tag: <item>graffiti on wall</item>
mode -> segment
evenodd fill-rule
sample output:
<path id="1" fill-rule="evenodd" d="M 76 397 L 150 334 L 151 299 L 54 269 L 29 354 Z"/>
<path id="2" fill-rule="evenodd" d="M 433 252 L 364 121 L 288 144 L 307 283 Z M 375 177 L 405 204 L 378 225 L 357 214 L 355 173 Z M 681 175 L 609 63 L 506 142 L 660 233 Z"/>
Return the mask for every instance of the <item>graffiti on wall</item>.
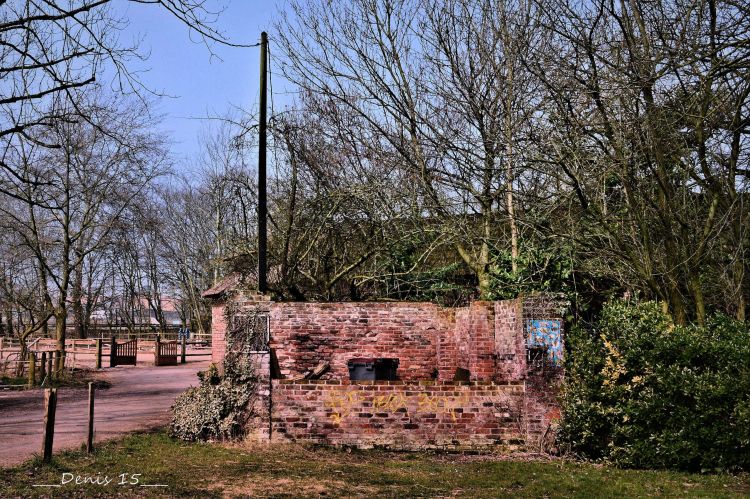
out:
<path id="1" fill-rule="evenodd" d="M 559 366 L 562 362 L 563 351 L 561 334 L 562 324 L 560 320 L 529 320 L 527 323 L 527 344 L 528 348 L 542 348 L 546 350 L 547 354 L 547 359 L 550 364 Z"/>
<path id="2" fill-rule="evenodd" d="M 448 414 L 455 423 L 459 415 L 470 400 L 470 393 L 463 393 L 456 395 L 433 394 L 422 392 L 415 397 L 399 393 L 375 396 L 371 398 L 371 406 L 373 412 L 395 413 L 400 411 L 407 412 L 411 409 L 412 414 Z M 369 397 L 364 397 L 357 391 L 331 392 L 324 402 L 324 407 L 331 410 L 328 416 L 334 424 L 340 424 L 341 420 L 355 413 L 361 412 L 366 405 Z"/>
<path id="3" fill-rule="evenodd" d="M 329 416 L 334 424 L 339 424 L 343 418 L 347 417 L 352 413 L 355 408 L 361 407 L 361 398 L 358 392 L 350 391 L 341 393 L 337 392 L 331 394 L 324 402 L 324 408 L 333 410 L 329 415 Z"/>

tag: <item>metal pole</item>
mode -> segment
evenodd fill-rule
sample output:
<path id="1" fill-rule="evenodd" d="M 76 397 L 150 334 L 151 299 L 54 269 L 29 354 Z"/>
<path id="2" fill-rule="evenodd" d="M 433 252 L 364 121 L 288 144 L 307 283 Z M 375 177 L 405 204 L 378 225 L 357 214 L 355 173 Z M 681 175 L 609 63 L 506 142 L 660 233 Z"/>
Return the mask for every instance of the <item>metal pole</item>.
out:
<path id="1" fill-rule="evenodd" d="M 258 183 L 258 291 L 264 294 L 267 290 L 267 188 L 266 181 L 267 115 L 267 65 L 268 43 L 267 33 L 262 31 L 260 50 L 260 101 Z"/>

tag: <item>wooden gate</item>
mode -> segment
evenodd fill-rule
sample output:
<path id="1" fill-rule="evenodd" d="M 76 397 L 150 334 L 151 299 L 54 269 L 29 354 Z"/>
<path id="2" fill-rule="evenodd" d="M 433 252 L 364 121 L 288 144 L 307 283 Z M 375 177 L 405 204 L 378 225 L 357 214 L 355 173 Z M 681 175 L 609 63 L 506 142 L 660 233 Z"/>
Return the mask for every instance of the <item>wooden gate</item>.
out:
<path id="1" fill-rule="evenodd" d="M 110 367 L 115 367 L 118 365 L 136 365 L 138 347 L 137 344 L 137 338 L 123 343 L 117 343 L 115 338 L 112 337 L 110 345 Z"/>
<path id="2" fill-rule="evenodd" d="M 163 342 L 156 340 L 154 351 L 155 356 L 154 363 L 155 366 L 177 366 L 178 346 L 178 341 L 169 341 Z"/>

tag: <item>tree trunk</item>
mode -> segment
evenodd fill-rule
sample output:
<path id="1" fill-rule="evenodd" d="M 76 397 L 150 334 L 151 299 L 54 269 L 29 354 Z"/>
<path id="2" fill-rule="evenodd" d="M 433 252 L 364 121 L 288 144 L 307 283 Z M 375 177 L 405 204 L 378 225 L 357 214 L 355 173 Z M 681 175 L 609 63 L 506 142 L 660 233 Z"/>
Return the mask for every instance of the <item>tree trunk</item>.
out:
<path id="1" fill-rule="evenodd" d="M 72 296 L 72 308 L 74 324 L 74 337 L 79 338 L 86 338 L 87 336 L 85 326 L 85 315 L 82 301 L 83 295 L 83 274 L 80 268 L 78 269 L 73 283 Z"/>
<path id="2" fill-rule="evenodd" d="M 55 309 L 55 327 L 57 343 L 57 349 L 59 352 L 55 367 L 54 366 L 55 372 L 60 373 L 63 368 L 63 356 L 65 352 L 66 329 L 67 323 L 67 311 L 64 305 Z"/>
<path id="3" fill-rule="evenodd" d="M 697 276 L 693 276 L 690 283 L 694 301 L 695 305 L 695 310 L 696 320 L 699 325 L 705 325 L 705 302 L 702 289 L 699 278 Z"/>
<path id="4" fill-rule="evenodd" d="M 674 323 L 680 325 L 685 325 L 687 322 L 687 315 L 683 301 L 679 291 L 676 285 L 672 284 L 669 290 L 669 310 Z"/>
<path id="5" fill-rule="evenodd" d="M 10 308 L 5 311 L 6 319 L 6 324 L 7 328 L 6 331 L 8 336 L 11 337 L 14 335 L 13 312 Z"/>

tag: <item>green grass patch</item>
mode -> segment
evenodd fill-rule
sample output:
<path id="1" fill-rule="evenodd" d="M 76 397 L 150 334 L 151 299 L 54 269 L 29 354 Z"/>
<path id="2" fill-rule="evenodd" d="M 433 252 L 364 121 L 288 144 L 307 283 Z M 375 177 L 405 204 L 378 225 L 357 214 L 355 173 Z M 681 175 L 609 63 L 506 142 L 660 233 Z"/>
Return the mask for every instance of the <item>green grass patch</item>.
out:
<path id="1" fill-rule="evenodd" d="M 55 378 L 47 378 L 44 383 L 43 387 L 40 385 L 41 381 L 38 377 L 39 373 L 37 371 L 37 379 L 32 389 L 47 388 L 55 387 L 78 388 L 83 388 L 87 387 L 89 382 L 93 382 L 97 389 L 105 389 L 110 388 L 110 384 L 107 380 L 96 379 L 96 372 L 89 369 L 83 369 L 75 368 L 71 371 L 66 370 L 61 373 Z M 11 388 L 18 389 L 27 387 L 28 380 L 27 376 L 16 377 L 6 376 L 0 377 L 0 388 Z"/>
<path id="2" fill-rule="evenodd" d="M 17 386 L 25 386 L 28 381 L 28 377 L 5 376 L 1 376 L 0 379 L 0 386 L 16 387 Z"/>
<path id="3" fill-rule="evenodd" d="M 58 454 L 48 466 L 34 459 L 17 468 L 0 470 L 0 496 L 34 496 L 95 497 L 164 495 L 182 497 L 223 497 L 246 496 L 283 497 L 316 496 L 366 496 L 577 497 L 735 497 L 750 496 L 750 476 L 728 474 L 704 475 L 664 471 L 625 470 L 604 466 L 560 461 L 528 461 L 481 456 L 422 453 L 400 453 L 381 451 L 353 451 L 288 444 L 265 446 L 186 443 L 172 439 L 163 432 L 134 435 L 100 446 L 93 456 L 78 451 Z M 73 476 L 88 477 L 99 480 L 100 484 L 75 485 L 74 481 L 55 488 L 33 487 L 34 484 L 60 485 L 63 479 Z M 102 486 L 105 476 L 112 481 Z M 143 485 L 164 485 L 168 487 L 147 487 Z"/>

